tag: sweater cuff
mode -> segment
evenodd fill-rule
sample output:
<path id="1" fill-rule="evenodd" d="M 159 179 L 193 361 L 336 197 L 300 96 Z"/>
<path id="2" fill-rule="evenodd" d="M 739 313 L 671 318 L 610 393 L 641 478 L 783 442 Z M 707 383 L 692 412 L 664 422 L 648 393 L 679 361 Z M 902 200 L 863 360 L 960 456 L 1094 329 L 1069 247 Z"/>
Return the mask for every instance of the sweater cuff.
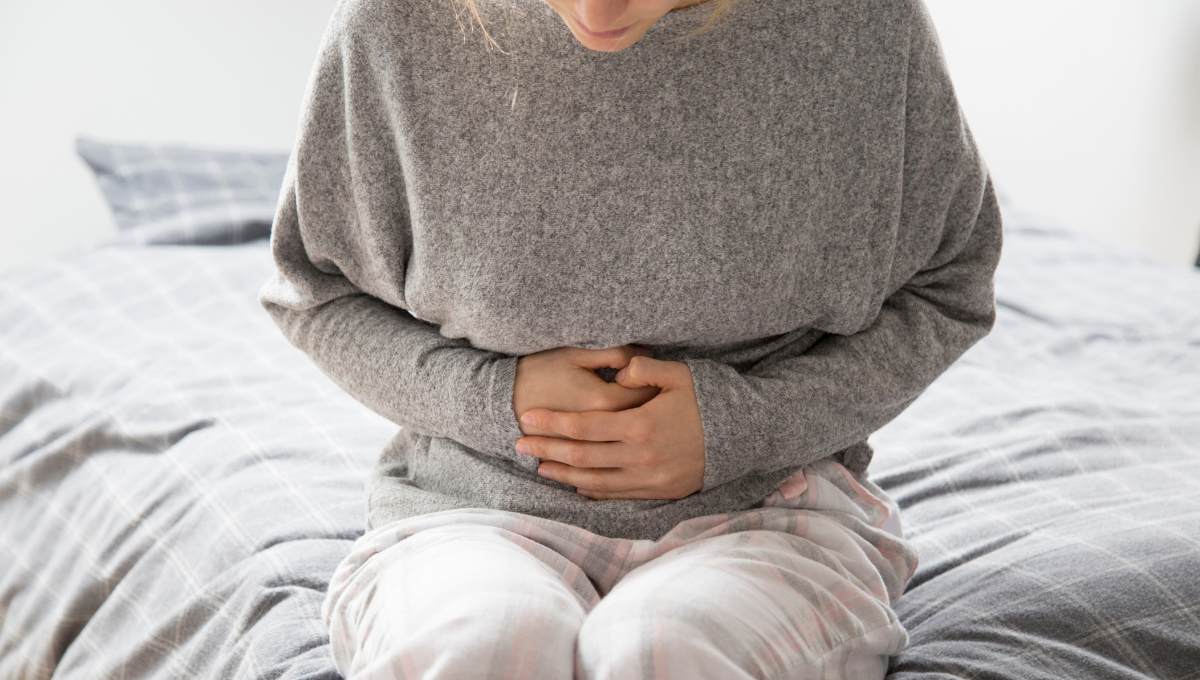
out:
<path id="1" fill-rule="evenodd" d="M 519 454 L 515 449 L 516 442 L 523 436 L 514 412 L 512 401 L 518 357 L 507 357 L 493 362 L 486 408 L 487 407 L 489 431 L 484 435 L 494 449 L 506 458 L 512 460 L 522 469 L 536 474 L 540 461 L 536 458 Z"/>
<path id="2" fill-rule="evenodd" d="M 738 389 L 731 389 L 735 382 L 745 381 L 733 367 L 709 359 L 682 359 L 690 368 L 702 422 L 705 445 L 705 467 L 702 491 L 706 491 L 739 478 L 751 472 L 754 466 L 752 458 L 758 447 L 750 433 L 746 419 L 752 415 L 739 411 Z"/>

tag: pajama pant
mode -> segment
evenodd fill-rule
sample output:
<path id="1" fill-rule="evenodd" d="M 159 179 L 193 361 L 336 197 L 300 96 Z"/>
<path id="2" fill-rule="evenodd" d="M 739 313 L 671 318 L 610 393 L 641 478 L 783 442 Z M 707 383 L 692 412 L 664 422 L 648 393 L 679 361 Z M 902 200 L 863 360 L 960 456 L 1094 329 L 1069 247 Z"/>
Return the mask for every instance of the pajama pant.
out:
<path id="1" fill-rule="evenodd" d="M 336 571 L 322 609 L 338 671 L 351 680 L 447 679 L 451 680 L 688 679 L 882 679 L 889 659 L 907 645 L 907 634 L 889 605 L 899 597 L 916 568 L 916 551 L 901 536 L 897 506 L 880 488 L 829 459 L 806 466 L 753 510 L 685 520 L 657 541 L 606 538 L 570 525 L 515 513 L 483 509 L 453 510 L 414 517 L 380 527 L 364 535 Z"/>

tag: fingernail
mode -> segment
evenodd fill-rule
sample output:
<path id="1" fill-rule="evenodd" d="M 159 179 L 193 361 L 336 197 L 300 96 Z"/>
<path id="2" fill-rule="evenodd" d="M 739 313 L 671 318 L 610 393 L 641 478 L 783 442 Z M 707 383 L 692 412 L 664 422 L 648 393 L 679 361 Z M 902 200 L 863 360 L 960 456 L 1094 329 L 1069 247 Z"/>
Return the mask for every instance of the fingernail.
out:
<path id="1" fill-rule="evenodd" d="M 524 414 L 520 419 L 523 424 L 529 425 L 533 425 L 533 417 L 528 414 Z"/>
<path id="2" fill-rule="evenodd" d="M 548 477 L 544 468 L 544 466 L 539 465 L 538 469 L 537 470 L 538 475 L 544 477 Z"/>
<path id="3" fill-rule="evenodd" d="M 617 381 L 621 381 L 624 377 L 625 373 L 625 369 L 622 369 L 616 374 L 615 379 Z"/>
<path id="4" fill-rule="evenodd" d="M 593 498 L 592 493 L 586 490 L 577 489 L 577 494 L 585 497 L 590 499 Z"/>
<path id="5" fill-rule="evenodd" d="M 530 447 L 525 441 L 521 441 L 516 444 L 516 450 L 521 454 L 526 455 L 530 455 Z"/>

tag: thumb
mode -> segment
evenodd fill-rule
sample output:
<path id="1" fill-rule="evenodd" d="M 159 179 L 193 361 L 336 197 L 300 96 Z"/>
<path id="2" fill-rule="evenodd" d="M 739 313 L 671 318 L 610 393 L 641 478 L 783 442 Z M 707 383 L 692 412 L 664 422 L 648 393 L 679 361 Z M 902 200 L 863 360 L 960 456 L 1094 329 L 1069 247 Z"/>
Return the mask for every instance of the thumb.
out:
<path id="1" fill-rule="evenodd" d="M 639 388 L 649 386 L 653 386 L 665 389 L 674 389 L 682 386 L 690 375 L 690 368 L 683 362 L 663 361 L 641 356 L 635 356 L 630 360 L 629 365 L 618 372 L 615 378 L 616 382 L 626 388 Z"/>

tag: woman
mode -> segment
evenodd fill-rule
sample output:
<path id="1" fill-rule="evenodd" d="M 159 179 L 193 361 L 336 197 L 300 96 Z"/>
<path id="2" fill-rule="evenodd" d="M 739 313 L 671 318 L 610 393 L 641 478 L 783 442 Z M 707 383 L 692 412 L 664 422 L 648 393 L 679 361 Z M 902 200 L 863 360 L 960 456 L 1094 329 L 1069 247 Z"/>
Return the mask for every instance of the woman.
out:
<path id="1" fill-rule="evenodd" d="M 340 672 L 362 678 L 880 678 L 908 639 L 891 607 L 915 569 L 916 553 L 901 536 L 895 504 L 867 478 L 868 435 L 896 416 L 994 323 L 992 278 L 1001 247 L 1000 216 L 988 176 L 962 118 L 921 0 L 721 0 L 722 22 L 704 24 L 706 8 L 667 0 L 508 0 L 476 7 L 504 42 L 502 57 L 469 39 L 440 0 L 343 0 L 323 40 L 271 241 L 279 274 L 263 288 L 262 302 L 289 338 L 349 393 L 403 428 L 382 454 L 368 484 L 368 531 L 334 576 L 324 610 Z"/>

